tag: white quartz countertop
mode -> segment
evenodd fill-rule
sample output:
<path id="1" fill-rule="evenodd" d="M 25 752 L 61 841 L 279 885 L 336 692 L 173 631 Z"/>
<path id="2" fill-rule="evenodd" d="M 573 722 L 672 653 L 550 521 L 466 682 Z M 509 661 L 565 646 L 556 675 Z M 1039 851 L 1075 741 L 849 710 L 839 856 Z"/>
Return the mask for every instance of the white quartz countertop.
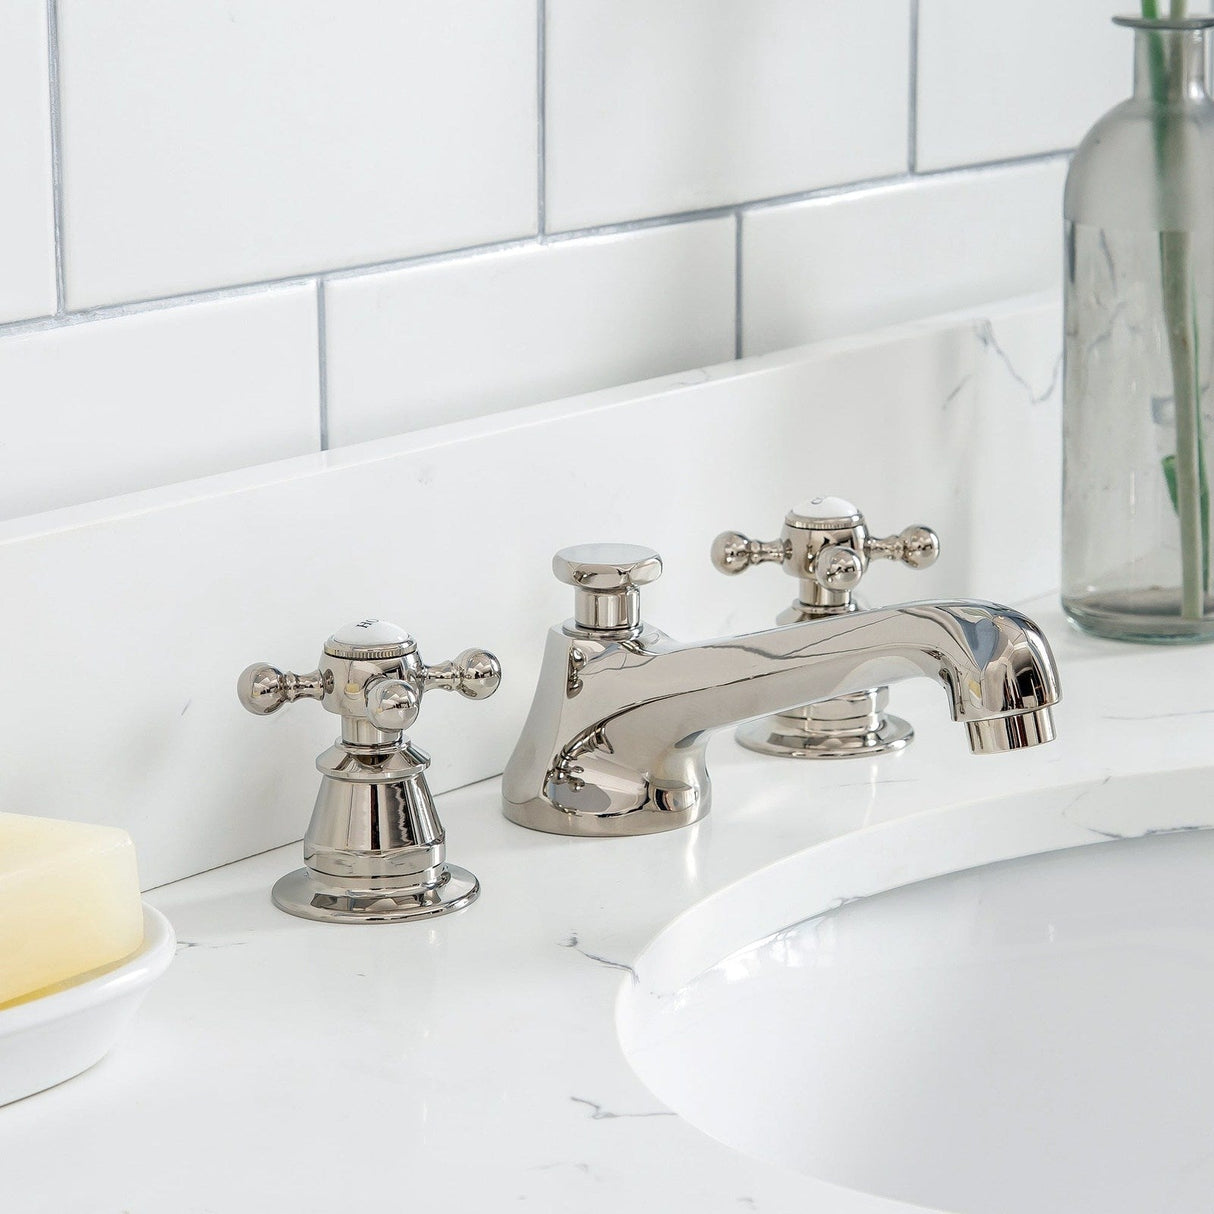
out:
<path id="1" fill-rule="evenodd" d="M 180 953 L 112 1054 L 86 1075 L 0 1110 L 0 1208 L 7 1214 L 87 1214 L 448 1209 L 571 1211 L 782 1211 L 878 1214 L 912 1207 L 846 1190 L 745 1157 L 707 1137 L 662 1107 L 632 1072 L 616 1038 L 615 998 L 646 945 L 680 914 L 740 879 L 797 854 L 804 873 L 818 868 L 802 914 L 818 913 L 831 878 L 831 840 L 853 834 L 858 848 L 898 835 L 902 883 L 939 872 L 939 821 L 966 822 L 957 805 L 1131 774 L 1200 766 L 1214 759 L 1214 648 L 1155 649 L 1094 641 L 1069 632 L 1051 599 L 1025 605 L 1054 643 L 1064 682 L 1057 743 L 1012 756 L 972 757 L 939 689 L 922 680 L 893 688 L 892 708 L 915 723 L 918 738 L 906 752 L 878 759 L 809 764 L 762 758 L 739 749 L 724 731 L 711 744 L 714 807 L 706 820 L 684 831 L 622 840 L 569 839 L 524 831 L 500 816 L 496 780 L 441 797 L 449 858 L 480 876 L 483 895 L 470 909 L 434 922 L 363 927 L 321 925 L 291 918 L 271 907 L 272 881 L 302 861 L 296 844 L 155 890 L 147 897 L 177 928 Z M 1001 854 L 1024 853 L 1116 835 L 1097 821 L 1078 826 L 1059 809 L 1059 834 L 978 812 L 973 830 L 999 830 Z M 311 806 L 298 807 L 301 832 Z"/>

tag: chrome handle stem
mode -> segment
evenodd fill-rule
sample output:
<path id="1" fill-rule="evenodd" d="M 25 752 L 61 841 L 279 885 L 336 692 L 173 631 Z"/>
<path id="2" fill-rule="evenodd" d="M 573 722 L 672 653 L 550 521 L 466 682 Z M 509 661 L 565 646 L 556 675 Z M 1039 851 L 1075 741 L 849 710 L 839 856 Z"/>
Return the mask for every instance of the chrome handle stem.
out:
<path id="1" fill-rule="evenodd" d="M 254 663 L 242 673 L 238 681 L 238 697 L 245 708 L 256 715 L 269 715 L 287 703 L 304 698 L 322 700 L 328 691 L 323 674 L 319 669 L 303 675 L 281 670 L 265 663 Z"/>

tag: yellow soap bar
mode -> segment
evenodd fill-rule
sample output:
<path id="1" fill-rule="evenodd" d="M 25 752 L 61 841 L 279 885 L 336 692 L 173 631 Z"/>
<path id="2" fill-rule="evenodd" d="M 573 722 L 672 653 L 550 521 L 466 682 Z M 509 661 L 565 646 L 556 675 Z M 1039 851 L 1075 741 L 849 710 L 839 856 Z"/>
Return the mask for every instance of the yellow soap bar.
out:
<path id="1" fill-rule="evenodd" d="M 143 940 L 143 918 L 134 846 L 127 832 L 116 828 L 14 814 L 0 814 L 0 1007 L 128 957 L 140 948 Z"/>

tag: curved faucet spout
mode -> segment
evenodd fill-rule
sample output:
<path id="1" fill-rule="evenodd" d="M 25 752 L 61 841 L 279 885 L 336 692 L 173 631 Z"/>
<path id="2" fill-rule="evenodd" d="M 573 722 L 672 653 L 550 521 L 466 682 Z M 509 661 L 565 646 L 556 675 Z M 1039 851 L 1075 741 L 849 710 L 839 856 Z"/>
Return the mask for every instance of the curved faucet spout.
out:
<path id="1" fill-rule="evenodd" d="M 551 631 L 532 711 L 503 778 L 505 814 L 531 828 L 566 834 L 623 835 L 654 832 L 688 824 L 707 812 L 710 786 L 703 756 L 707 733 L 722 726 L 912 677 L 934 677 L 947 691 L 952 719 L 966 724 L 972 751 L 992 754 L 1052 740 L 1051 706 L 1060 699 L 1056 665 L 1044 636 L 1031 620 L 1010 609 L 979 601 L 914 603 L 881 610 L 855 612 L 697 644 L 679 644 L 652 628 L 618 642 L 573 626 Z"/>

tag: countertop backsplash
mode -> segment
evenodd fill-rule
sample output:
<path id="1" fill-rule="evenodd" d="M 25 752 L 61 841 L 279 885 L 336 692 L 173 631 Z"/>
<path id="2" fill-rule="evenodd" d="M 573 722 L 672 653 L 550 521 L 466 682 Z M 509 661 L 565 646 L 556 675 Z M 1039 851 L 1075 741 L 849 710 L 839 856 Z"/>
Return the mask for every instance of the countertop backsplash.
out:
<path id="1" fill-rule="evenodd" d="M 0 157 L 7 168 L 0 218 L 0 393 L 6 405 L 0 460 L 0 519 L 24 515 L 421 429 L 1057 287 L 1060 263 L 1060 193 L 1069 148 L 1126 86 L 1124 47 L 1110 24 L 1111 0 L 1027 0 L 1010 20 L 1002 7 L 956 0 L 879 0 L 861 7 L 816 0 L 470 0 L 437 6 L 414 0 L 232 0 L 224 4 L 165 4 L 152 0 L 0 0 Z"/>

